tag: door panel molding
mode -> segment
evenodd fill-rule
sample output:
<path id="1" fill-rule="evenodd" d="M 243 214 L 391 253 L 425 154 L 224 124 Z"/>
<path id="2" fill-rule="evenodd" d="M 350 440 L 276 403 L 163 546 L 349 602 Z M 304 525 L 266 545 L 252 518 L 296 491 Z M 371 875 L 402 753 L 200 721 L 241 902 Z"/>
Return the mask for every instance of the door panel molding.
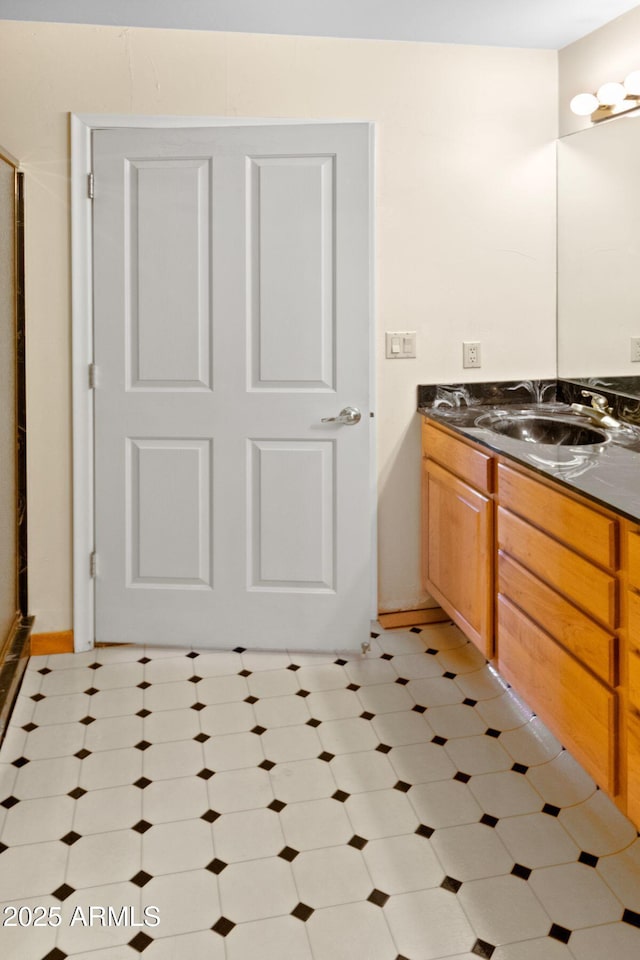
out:
<path id="1" fill-rule="evenodd" d="M 94 548 L 94 469 L 93 392 L 90 387 L 89 366 L 93 361 L 92 212 L 88 184 L 91 167 L 91 143 L 93 130 L 125 128 L 188 128 L 297 125 L 368 123 L 369 129 L 369 145 L 371 232 L 369 245 L 371 318 L 375 318 L 375 239 L 374 235 L 375 155 L 374 124 L 367 121 L 338 119 L 204 117 L 146 116 L 87 114 L 70 114 L 71 156 L 72 331 L 73 443 L 73 585 L 74 645 L 76 652 L 93 648 L 95 635 L 95 593 L 90 561 Z M 369 422 L 371 458 L 370 489 L 370 522 L 372 551 L 370 616 L 373 620 L 377 614 L 376 499 L 377 484 L 374 419 Z M 376 323 L 370 324 L 370 365 L 369 376 L 371 409 L 375 410 L 375 343 Z M 191 383 L 186 389 L 211 389 Z"/>

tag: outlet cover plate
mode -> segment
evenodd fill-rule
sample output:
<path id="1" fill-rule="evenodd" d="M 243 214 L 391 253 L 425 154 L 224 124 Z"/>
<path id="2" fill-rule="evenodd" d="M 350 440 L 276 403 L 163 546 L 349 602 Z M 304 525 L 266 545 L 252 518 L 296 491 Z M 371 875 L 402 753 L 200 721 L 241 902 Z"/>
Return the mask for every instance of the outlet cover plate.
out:
<path id="1" fill-rule="evenodd" d="M 481 343 L 479 342 L 463 341 L 463 368 L 481 368 Z"/>

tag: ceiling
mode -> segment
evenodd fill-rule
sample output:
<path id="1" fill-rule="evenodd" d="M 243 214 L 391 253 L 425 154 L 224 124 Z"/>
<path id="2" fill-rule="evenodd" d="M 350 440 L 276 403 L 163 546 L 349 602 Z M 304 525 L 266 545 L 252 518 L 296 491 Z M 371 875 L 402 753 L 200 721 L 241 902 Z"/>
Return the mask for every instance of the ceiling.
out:
<path id="1" fill-rule="evenodd" d="M 0 19 L 6 19 L 261 33 L 400 40 L 553 49 L 560 49 L 638 5 L 637 0 L 0 0 Z"/>

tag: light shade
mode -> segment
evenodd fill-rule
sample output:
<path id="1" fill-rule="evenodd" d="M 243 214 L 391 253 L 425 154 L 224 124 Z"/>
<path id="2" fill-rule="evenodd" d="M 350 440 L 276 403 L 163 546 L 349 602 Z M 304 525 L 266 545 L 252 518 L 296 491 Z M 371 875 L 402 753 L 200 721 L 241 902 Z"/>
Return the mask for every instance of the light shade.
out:
<path id="1" fill-rule="evenodd" d="M 590 93 L 582 93 L 573 97 L 570 103 L 570 108 L 573 113 L 579 116 L 588 116 L 598 108 L 599 102 L 596 96 Z"/>
<path id="2" fill-rule="evenodd" d="M 627 93 L 634 95 L 640 95 L 640 70 L 638 71 L 634 71 L 627 76 L 624 81 L 624 86 Z"/>
<path id="3" fill-rule="evenodd" d="M 613 82 L 609 82 L 602 85 L 597 92 L 597 98 L 600 104 L 605 105 L 615 105 L 620 103 L 625 99 L 626 93 L 625 87 L 621 83 Z"/>

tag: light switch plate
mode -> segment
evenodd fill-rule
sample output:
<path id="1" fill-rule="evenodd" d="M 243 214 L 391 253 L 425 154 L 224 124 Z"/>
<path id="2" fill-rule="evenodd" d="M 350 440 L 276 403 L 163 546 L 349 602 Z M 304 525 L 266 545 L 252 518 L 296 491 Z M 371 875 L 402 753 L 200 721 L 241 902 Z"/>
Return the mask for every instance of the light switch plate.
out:
<path id="1" fill-rule="evenodd" d="M 416 358 L 416 331 L 399 331 L 391 332 L 387 331 L 385 334 L 385 356 L 389 359 L 405 359 Z"/>

